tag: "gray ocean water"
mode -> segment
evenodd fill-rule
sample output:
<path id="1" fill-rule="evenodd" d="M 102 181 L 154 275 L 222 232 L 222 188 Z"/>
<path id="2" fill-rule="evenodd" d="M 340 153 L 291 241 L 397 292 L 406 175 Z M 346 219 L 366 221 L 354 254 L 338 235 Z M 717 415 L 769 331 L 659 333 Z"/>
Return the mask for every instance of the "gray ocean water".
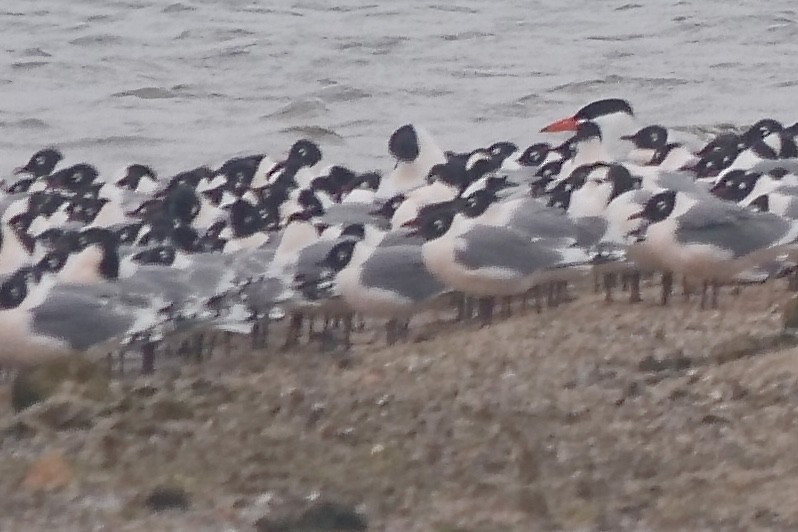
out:
<path id="1" fill-rule="evenodd" d="M 388 169 L 387 138 L 396 127 L 411 120 L 428 126 L 444 148 L 466 149 L 506 138 L 526 145 L 542 137 L 540 127 L 599 97 L 614 96 L 629 98 L 642 122 L 682 126 L 745 124 L 767 115 L 791 122 L 798 119 L 798 3 L 785 0 L 604 1 L 454 0 L 253 2 L 236 0 L 184 0 L 177 2 L 146 0 L 3 0 L 0 10 L 3 67 L 0 76 L 0 171 L 6 173 L 43 145 L 62 147 L 69 162 L 94 161 L 103 172 L 113 172 L 130 162 L 152 163 L 163 175 L 204 163 L 215 164 L 234 154 L 265 152 L 279 158 L 298 137 L 317 139 L 327 159 L 362 169 Z"/>

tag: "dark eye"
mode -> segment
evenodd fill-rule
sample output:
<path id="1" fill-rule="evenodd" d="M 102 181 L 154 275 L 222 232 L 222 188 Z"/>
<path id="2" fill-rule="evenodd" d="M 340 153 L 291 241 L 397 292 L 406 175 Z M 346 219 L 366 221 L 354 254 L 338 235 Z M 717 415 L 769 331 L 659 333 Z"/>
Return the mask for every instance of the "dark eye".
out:
<path id="1" fill-rule="evenodd" d="M 444 226 L 444 224 L 442 220 L 439 219 L 434 221 L 433 225 L 436 230 L 443 230 Z"/>
<path id="2" fill-rule="evenodd" d="M 36 157 L 35 162 L 36 165 L 41 166 L 45 164 L 46 160 L 44 156 L 43 155 L 39 155 L 41 156 Z"/>
<path id="3" fill-rule="evenodd" d="M 53 256 L 48 261 L 48 267 L 51 269 L 57 269 L 60 264 L 60 260 L 57 258 Z"/>
<path id="4" fill-rule="evenodd" d="M 167 261 L 169 258 L 169 254 L 166 250 L 162 250 L 159 254 L 159 258 L 163 261 Z"/>
<path id="5" fill-rule="evenodd" d="M 299 148 L 297 152 L 298 154 L 298 155 L 302 156 L 306 155 L 306 149 L 304 148 Z"/>

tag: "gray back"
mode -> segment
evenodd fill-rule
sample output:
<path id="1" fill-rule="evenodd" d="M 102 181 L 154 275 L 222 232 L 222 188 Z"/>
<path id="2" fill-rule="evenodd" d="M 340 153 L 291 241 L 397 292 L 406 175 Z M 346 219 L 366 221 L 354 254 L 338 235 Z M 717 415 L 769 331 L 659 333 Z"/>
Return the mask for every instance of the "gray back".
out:
<path id="1" fill-rule="evenodd" d="M 489 268 L 493 267 L 506 269 L 526 275 L 557 265 L 562 259 L 561 254 L 553 248 L 539 242 L 532 242 L 527 236 L 515 231 L 504 228 L 481 225 L 477 225 L 459 237 L 465 245 L 455 251 L 455 259 L 470 269 Z"/>
<path id="2" fill-rule="evenodd" d="M 734 256 L 738 258 L 755 251 L 769 247 L 785 236 L 792 226 L 791 222 L 775 214 L 754 212 L 736 205 L 718 200 L 700 201 L 677 219 L 676 237 L 679 242 L 707 244 L 731 251 Z"/>
<path id="3" fill-rule="evenodd" d="M 378 247 L 362 265 L 360 280 L 363 285 L 370 287 L 391 291 L 419 303 L 444 291 L 445 287 L 429 272 L 424 264 L 421 247 L 412 245 L 397 245 L 399 246 Z"/>

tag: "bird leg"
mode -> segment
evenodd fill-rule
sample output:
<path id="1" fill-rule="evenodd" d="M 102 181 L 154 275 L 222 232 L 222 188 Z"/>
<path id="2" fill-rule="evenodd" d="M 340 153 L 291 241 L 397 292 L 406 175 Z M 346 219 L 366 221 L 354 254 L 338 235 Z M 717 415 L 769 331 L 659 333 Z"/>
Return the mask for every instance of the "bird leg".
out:
<path id="1" fill-rule="evenodd" d="M 398 335 L 398 323 L 396 319 L 392 319 L 387 321 L 385 326 L 386 330 L 386 342 L 388 346 L 392 346 L 396 343 Z"/>
<path id="2" fill-rule="evenodd" d="M 629 301 L 631 303 L 637 303 L 642 301 L 640 290 L 641 275 L 640 271 L 635 270 L 628 274 L 629 288 L 630 292 Z"/>
<path id="3" fill-rule="evenodd" d="M 532 290 L 532 295 L 535 299 L 535 310 L 539 315 L 543 310 L 543 290 L 540 285 L 536 285 Z"/>
<path id="4" fill-rule="evenodd" d="M 353 314 L 346 314 L 343 319 L 344 337 L 344 345 L 346 350 L 350 349 L 352 345 L 351 340 L 351 334 L 353 326 Z"/>
<path id="5" fill-rule="evenodd" d="M 718 295 L 720 287 L 719 281 L 714 278 L 711 282 L 711 305 L 713 309 L 717 309 L 719 305 L 718 304 Z"/>
<path id="6" fill-rule="evenodd" d="M 689 302 L 691 294 L 692 294 L 692 288 L 686 276 L 682 278 L 683 294 L 684 300 L 685 302 Z"/>
<path id="7" fill-rule="evenodd" d="M 502 298 L 502 317 L 508 318 L 512 316 L 512 296 L 509 296 Z"/>
<path id="8" fill-rule="evenodd" d="M 665 307 L 668 303 L 673 290 L 673 273 L 667 271 L 662 273 L 661 284 L 661 304 Z"/>
<path id="9" fill-rule="evenodd" d="M 300 312 L 294 312 L 291 316 L 289 323 L 286 340 L 283 346 L 283 350 L 292 348 L 298 345 L 303 322 L 303 316 Z"/>
<path id="10" fill-rule="evenodd" d="M 613 288 L 617 287 L 617 275 L 614 273 L 609 273 L 604 275 L 605 301 L 606 302 L 611 302 L 613 298 L 612 293 Z"/>
<path id="11" fill-rule="evenodd" d="M 478 315 L 481 321 L 481 326 L 486 326 L 492 324 L 494 306 L 495 302 L 495 297 L 484 297 L 478 299 Z"/>
<path id="12" fill-rule="evenodd" d="M 204 337 L 204 332 L 198 332 L 195 336 L 194 346 L 193 350 L 196 361 L 199 362 L 203 359 Z"/>
<path id="13" fill-rule="evenodd" d="M 156 348 L 154 342 L 146 342 L 142 348 L 142 374 L 149 375 L 154 373 L 155 361 L 155 352 Z"/>
<path id="14" fill-rule="evenodd" d="M 399 322 L 397 328 L 397 332 L 398 338 L 404 341 L 407 341 L 409 337 L 409 330 L 410 318 L 405 319 Z"/>
<path id="15" fill-rule="evenodd" d="M 261 325 L 257 319 L 253 325 L 251 335 L 251 346 L 252 350 L 256 350 L 260 348 L 259 342 Z"/>

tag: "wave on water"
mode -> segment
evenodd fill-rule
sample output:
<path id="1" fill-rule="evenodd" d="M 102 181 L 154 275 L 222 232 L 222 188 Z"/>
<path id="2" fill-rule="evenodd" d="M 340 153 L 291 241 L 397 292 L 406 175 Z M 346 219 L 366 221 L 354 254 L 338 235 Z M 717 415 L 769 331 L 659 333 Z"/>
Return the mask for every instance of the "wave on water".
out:
<path id="1" fill-rule="evenodd" d="M 271 113 L 264 115 L 264 118 L 277 118 L 281 119 L 298 118 L 311 118 L 330 111 L 324 101 L 318 97 L 308 97 L 296 100 Z"/>
<path id="2" fill-rule="evenodd" d="M 11 122 L 0 121 L 0 128 L 14 128 L 32 130 L 42 130 L 50 128 L 48 124 L 42 120 L 34 118 L 29 118 Z"/>
<path id="3" fill-rule="evenodd" d="M 280 130 L 280 133 L 294 135 L 318 141 L 331 142 L 339 144 L 344 144 L 344 137 L 331 129 L 320 126 L 310 125 L 300 125 L 298 126 L 292 126 Z"/>
<path id="4" fill-rule="evenodd" d="M 96 146 L 119 146 L 142 145 L 146 146 L 159 145 L 167 141 L 163 139 L 141 135 L 112 135 L 104 137 L 97 137 L 83 138 L 69 141 L 59 142 L 60 148 L 90 148 Z"/>

